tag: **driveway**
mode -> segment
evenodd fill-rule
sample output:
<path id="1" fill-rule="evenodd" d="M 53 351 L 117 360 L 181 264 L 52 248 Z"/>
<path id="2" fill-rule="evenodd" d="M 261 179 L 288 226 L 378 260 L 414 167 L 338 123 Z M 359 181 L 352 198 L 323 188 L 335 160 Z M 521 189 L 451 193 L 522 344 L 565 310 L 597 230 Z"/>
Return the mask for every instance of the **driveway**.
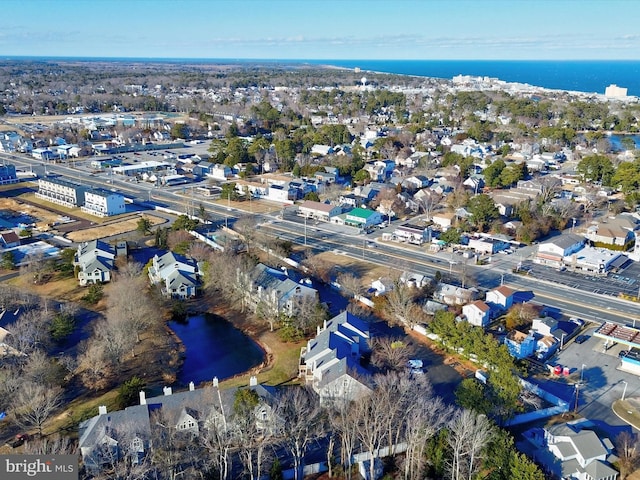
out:
<path id="1" fill-rule="evenodd" d="M 619 400 L 624 392 L 626 397 L 640 396 L 640 378 L 632 374 L 619 370 L 620 362 L 617 354 L 624 347 L 617 345 L 605 351 L 603 347 L 603 340 L 592 336 L 597 327 L 591 327 L 582 333 L 589 336 L 588 340 L 581 344 L 570 342 L 547 363 L 569 367 L 569 376 L 552 376 L 533 380 L 546 390 L 557 395 L 570 403 L 572 409 L 575 409 L 577 395 L 577 410 L 582 416 L 591 420 L 601 421 L 611 426 L 620 426 L 627 425 L 613 413 L 611 406 L 615 400 Z"/>

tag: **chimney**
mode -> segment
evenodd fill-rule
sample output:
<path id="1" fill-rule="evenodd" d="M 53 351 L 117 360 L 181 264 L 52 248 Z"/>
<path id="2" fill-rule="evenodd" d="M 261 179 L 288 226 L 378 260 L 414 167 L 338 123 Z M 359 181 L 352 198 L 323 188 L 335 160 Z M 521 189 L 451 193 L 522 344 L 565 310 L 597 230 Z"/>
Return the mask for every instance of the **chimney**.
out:
<path id="1" fill-rule="evenodd" d="M 172 395 L 172 388 L 170 387 L 163 387 L 163 392 L 164 396 L 168 396 Z"/>
<path id="2" fill-rule="evenodd" d="M 213 380 L 213 387 L 218 387 L 219 381 L 218 382 L 218 377 L 214 377 Z"/>
<path id="3" fill-rule="evenodd" d="M 194 391 L 195 389 L 195 387 L 194 382 L 189 382 L 189 391 Z"/>
<path id="4" fill-rule="evenodd" d="M 100 405 L 98 408 L 98 415 L 106 415 L 107 413 L 107 407 L 103 405 Z"/>
<path id="5" fill-rule="evenodd" d="M 140 405 L 146 405 L 146 396 L 144 391 L 140 391 L 139 394 L 140 401 Z"/>
<path id="6" fill-rule="evenodd" d="M 251 376 L 249 386 L 256 386 L 258 385 L 257 378 L 256 376 Z"/>

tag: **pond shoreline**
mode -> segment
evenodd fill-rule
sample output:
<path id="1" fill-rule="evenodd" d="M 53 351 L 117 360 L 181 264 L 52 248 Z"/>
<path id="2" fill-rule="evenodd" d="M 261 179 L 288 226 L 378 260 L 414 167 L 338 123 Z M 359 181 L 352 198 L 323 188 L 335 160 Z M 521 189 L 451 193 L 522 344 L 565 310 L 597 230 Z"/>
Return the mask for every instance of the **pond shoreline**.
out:
<path id="1" fill-rule="evenodd" d="M 246 351 L 249 356 L 258 352 L 261 360 L 258 364 L 239 372 L 235 372 L 230 375 L 223 374 L 219 375 L 212 374 L 211 380 L 200 378 L 193 382 L 198 386 L 202 386 L 212 380 L 214 376 L 219 377 L 221 383 L 247 376 L 255 376 L 267 370 L 273 366 L 273 356 L 271 348 L 262 341 L 260 333 L 249 322 L 245 315 L 228 307 L 219 306 L 200 309 L 190 309 L 185 323 L 177 320 L 169 320 L 164 324 L 177 345 L 177 352 L 179 356 L 179 363 L 176 367 L 176 384 L 181 387 L 187 387 L 189 383 L 185 377 L 185 366 L 190 360 L 198 362 L 199 357 L 210 355 L 212 350 L 217 352 L 215 345 L 200 345 L 201 350 L 196 353 L 193 357 L 189 357 L 189 349 L 195 346 L 188 347 L 189 340 L 185 341 L 181 336 L 180 329 L 174 328 L 182 324 L 185 328 L 189 323 L 189 319 L 200 317 L 202 322 L 210 324 L 214 328 L 229 329 L 229 334 L 235 337 L 240 334 L 235 340 L 241 342 L 248 341 L 255 351 Z M 229 361 L 233 366 L 242 360 L 229 358 L 229 353 L 238 353 L 232 349 L 228 352 L 223 349 L 219 358 L 221 371 L 229 367 Z M 209 368 L 215 368 L 215 359 L 200 358 L 200 363 L 191 364 L 191 368 L 202 370 Z M 194 370 L 194 375 L 198 377 L 198 371 Z M 212 367 L 206 366 L 208 361 Z M 197 339 L 191 338 L 192 342 Z M 233 341 L 234 337 L 228 340 Z M 172 327 L 171 323 L 176 323 Z"/>

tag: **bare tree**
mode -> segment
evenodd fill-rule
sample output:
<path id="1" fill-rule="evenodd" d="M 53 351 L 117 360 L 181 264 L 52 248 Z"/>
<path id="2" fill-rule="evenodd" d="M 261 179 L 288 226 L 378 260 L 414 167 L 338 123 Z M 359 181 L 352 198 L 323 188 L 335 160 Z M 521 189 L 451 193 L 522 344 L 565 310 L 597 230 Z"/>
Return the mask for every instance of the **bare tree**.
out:
<path id="1" fill-rule="evenodd" d="M 337 398 L 332 401 L 328 418 L 331 430 L 336 432 L 340 441 L 340 445 L 341 463 L 347 479 L 350 480 L 352 475 L 352 467 L 353 455 L 356 445 L 358 437 L 357 427 L 359 418 L 354 409 L 354 403 L 344 398 Z"/>
<path id="2" fill-rule="evenodd" d="M 38 309 L 33 309 L 25 312 L 13 323 L 5 327 L 10 333 L 6 340 L 8 344 L 22 354 L 28 354 L 38 349 L 46 349 L 50 342 L 49 325 L 49 316 L 45 311 Z"/>
<path id="3" fill-rule="evenodd" d="M 389 316 L 391 321 L 410 328 L 418 322 L 420 309 L 415 302 L 416 291 L 400 280 L 399 276 L 396 276 L 393 283 L 393 288 L 386 295 L 386 312 Z"/>
<path id="4" fill-rule="evenodd" d="M 615 439 L 616 452 L 619 459 L 620 473 L 622 479 L 624 480 L 631 473 L 635 471 L 640 463 L 640 442 L 637 435 L 624 430 Z"/>
<path id="5" fill-rule="evenodd" d="M 233 431 L 228 424 L 226 416 L 231 412 L 225 412 L 225 406 L 221 398 L 220 390 L 216 387 L 212 387 L 203 397 L 203 402 L 206 406 L 207 416 L 203 419 L 204 429 L 201 431 L 200 440 L 203 446 L 208 453 L 211 464 L 218 473 L 219 480 L 226 480 L 231 472 L 232 466 Z"/>
<path id="6" fill-rule="evenodd" d="M 243 216 L 234 223 L 234 228 L 242 237 L 247 249 L 247 253 L 250 253 L 250 249 L 253 245 L 256 237 L 257 228 L 258 226 L 256 217 L 252 216 Z"/>
<path id="7" fill-rule="evenodd" d="M 326 309 L 320 304 L 318 299 L 310 295 L 301 295 L 295 297 L 292 301 L 292 320 L 296 327 L 305 335 L 309 334 L 315 327 L 323 322 L 328 316 Z"/>
<path id="8" fill-rule="evenodd" d="M 347 293 L 351 296 L 354 297 L 363 293 L 364 287 L 361 279 L 354 274 L 350 272 L 341 272 L 336 279 L 342 290 Z"/>
<path id="9" fill-rule="evenodd" d="M 51 271 L 51 263 L 42 251 L 36 251 L 35 253 L 31 253 L 26 256 L 20 269 L 20 273 L 23 275 L 28 276 L 30 281 L 35 284 L 43 284 Z"/>
<path id="10" fill-rule="evenodd" d="M 282 426 L 280 433 L 282 443 L 293 459 L 294 471 L 294 480 L 301 478 L 304 465 L 303 461 L 310 443 L 322 434 L 321 417 L 321 412 L 317 395 L 306 387 L 289 387 L 279 399 L 276 404 L 275 414 Z"/>
<path id="11" fill-rule="evenodd" d="M 140 275 L 136 276 L 122 275 L 108 285 L 105 291 L 107 299 L 107 318 L 112 325 L 120 325 L 124 328 L 128 328 L 130 333 L 135 333 L 136 337 L 136 343 L 140 341 L 139 334 L 155 320 L 160 320 L 159 316 L 151 298 L 147 293 L 148 289 L 146 279 Z"/>
<path id="12" fill-rule="evenodd" d="M 120 364 L 125 353 L 132 351 L 136 341 L 136 339 L 132 334 L 130 323 L 124 318 L 108 312 L 107 318 L 99 321 L 95 326 L 94 333 L 98 340 L 102 342 L 106 359 L 112 364 Z"/>
<path id="13" fill-rule="evenodd" d="M 331 274 L 333 266 L 319 255 L 307 255 L 303 261 L 303 265 L 309 272 L 313 276 L 317 278 L 326 283 L 330 281 Z"/>
<path id="14" fill-rule="evenodd" d="M 421 196 L 417 200 L 419 211 L 425 214 L 427 221 L 430 221 L 433 213 L 436 208 L 441 204 L 442 199 L 442 195 L 432 191 Z"/>
<path id="15" fill-rule="evenodd" d="M 480 415 L 468 410 L 460 410 L 455 416 L 449 426 L 448 442 L 452 452 L 449 467 L 452 480 L 472 479 L 481 467 L 481 455 L 492 434 L 492 427 L 488 419 L 484 415 Z"/>
<path id="16" fill-rule="evenodd" d="M 84 386 L 95 391 L 105 388 L 109 383 L 112 371 L 112 365 L 107 358 L 105 350 L 105 342 L 101 339 L 92 339 L 81 348 L 81 352 L 78 357 L 78 364 L 76 368 L 76 373 L 78 373 Z"/>
<path id="17" fill-rule="evenodd" d="M 28 455 L 55 455 L 59 454 L 74 455 L 78 454 L 78 443 L 69 437 L 56 434 L 43 437 L 31 440 L 24 445 L 24 453 Z"/>
<path id="18" fill-rule="evenodd" d="M 195 260 L 199 262 L 206 260 L 210 257 L 213 251 L 211 247 L 204 243 L 199 241 L 194 241 L 190 246 L 188 251 L 188 255 Z"/>
<path id="19" fill-rule="evenodd" d="M 415 345 L 406 342 L 400 338 L 388 337 L 374 337 L 369 341 L 372 353 L 371 363 L 376 367 L 384 371 L 394 370 L 399 371 L 406 370 L 408 361 L 415 355 L 416 350 Z"/>
<path id="20" fill-rule="evenodd" d="M 33 428 L 37 428 L 39 434 L 42 434 L 42 429 L 44 424 L 55 410 L 62 404 L 62 389 L 59 387 L 52 387 L 39 384 L 32 382 L 25 382 L 16 395 L 13 411 L 16 424 L 25 429 Z"/>

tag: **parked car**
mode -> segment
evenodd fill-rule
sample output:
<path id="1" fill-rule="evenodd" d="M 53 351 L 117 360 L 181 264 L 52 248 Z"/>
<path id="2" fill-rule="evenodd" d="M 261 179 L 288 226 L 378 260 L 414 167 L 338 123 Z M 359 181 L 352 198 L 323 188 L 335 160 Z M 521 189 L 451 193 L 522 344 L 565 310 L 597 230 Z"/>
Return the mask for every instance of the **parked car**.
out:
<path id="1" fill-rule="evenodd" d="M 576 337 L 575 342 L 575 343 L 580 344 L 581 344 L 587 341 L 590 337 L 587 335 L 580 335 Z"/>
<path id="2" fill-rule="evenodd" d="M 29 434 L 25 433 L 19 433 L 10 441 L 7 444 L 13 448 L 16 448 L 22 445 L 31 438 Z"/>

